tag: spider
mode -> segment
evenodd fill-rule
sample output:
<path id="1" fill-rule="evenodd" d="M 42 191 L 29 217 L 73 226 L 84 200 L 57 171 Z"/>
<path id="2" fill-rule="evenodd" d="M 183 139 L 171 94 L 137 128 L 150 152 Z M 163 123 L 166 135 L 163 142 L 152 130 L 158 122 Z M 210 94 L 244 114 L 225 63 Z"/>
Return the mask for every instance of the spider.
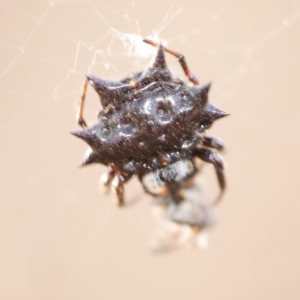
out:
<path id="1" fill-rule="evenodd" d="M 78 115 L 78 123 L 84 130 L 72 133 L 77 137 L 85 141 L 89 146 L 81 166 L 98 163 L 108 166 L 109 170 L 103 180 L 106 186 L 112 185 L 117 195 L 117 202 L 119 206 L 124 205 L 124 184 L 135 174 L 146 192 L 154 196 L 160 196 L 149 189 L 144 182 L 144 177 L 153 173 L 163 184 L 175 203 L 180 203 L 185 199 L 180 194 L 181 186 L 186 186 L 189 178 L 193 177 L 198 171 L 194 161 L 196 157 L 214 166 L 221 192 L 216 201 L 220 199 L 225 189 L 225 181 L 223 160 L 216 152 L 210 149 L 223 150 L 223 144 L 221 140 L 213 137 L 206 136 L 205 130 L 209 128 L 214 121 L 228 115 L 208 102 L 208 95 L 210 84 L 200 85 L 196 77 L 190 70 L 183 55 L 151 40 L 144 38 L 144 42 L 157 48 L 157 51 L 148 67 L 144 71 L 133 73 L 118 81 L 109 81 L 87 74 L 81 98 Z M 100 97 L 102 108 L 98 115 L 98 123 L 89 128 L 83 117 L 83 113 L 86 93 L 88 83 L 93 87 Z M 173 77 L 166 64 L 165 57 L 165 51 L 177 58 L 187 77 L 193 85 L 189 86 L 181 79 Z M 181 162 L 186 165 L 186 172 L 181 176 L 174 166 Z"/>

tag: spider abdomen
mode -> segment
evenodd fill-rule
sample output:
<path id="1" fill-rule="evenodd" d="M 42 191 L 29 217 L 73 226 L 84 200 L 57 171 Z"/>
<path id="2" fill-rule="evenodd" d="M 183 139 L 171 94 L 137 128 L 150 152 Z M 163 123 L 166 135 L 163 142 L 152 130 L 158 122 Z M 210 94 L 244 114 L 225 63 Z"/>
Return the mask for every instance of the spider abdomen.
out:
<path id="1" fill-rule="evenodd" d="M 166 64 L 164 54 L 164 48 L 160 45 L 152 62 L 145 71 L 132 74 L 119 81 L 107 81 L 88 74 L 87 79 L 99 95 L 103 109 L 99 112 L 98 124 L 73 134 L 84 140 L 90 147 L 86 154 L 82 166 L 94 163 L 99 163 L 110 167 L 112 176 L 119 176 L 117 192 L 121 199 L 123 194 L 122 183 L 136 173 L 140 178 L 146 174 L 160 170 L 180 161 L 194 161 L 195 156 L 203 157 L 207 161 L 216 165 L 220 186 L 225 186 L 221 165 L 217 164 L 213 157 L 211 161 L 204 152 L 200 149 L 205 130 L 211 126 L 214 121 L 228 114 L 218 109 L 208 102 L 208 94 L 210 85 L 197 85 L 197 80 L 188 70 L 181 56 L 180 60 L 186 73 L 195 85 L 189 86 L 181 80 L 173 78 Z M 206 138 L 206 143 L 213 145 L 213 142 Z M 79 123 L 85 125 L 84 119 L 79 119 Z"/>

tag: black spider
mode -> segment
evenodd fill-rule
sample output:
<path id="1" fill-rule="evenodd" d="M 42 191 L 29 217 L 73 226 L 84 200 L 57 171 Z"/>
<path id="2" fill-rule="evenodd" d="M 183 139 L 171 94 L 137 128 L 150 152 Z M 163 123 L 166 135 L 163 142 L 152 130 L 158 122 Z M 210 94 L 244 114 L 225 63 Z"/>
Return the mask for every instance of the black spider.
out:
<path id="1" fill-rule="evenodd" d="M 142 72 L 133 73 L 119 81 L 106 81 L 91 75 L 86 75 L 86 81 L 83 90 L 78 117 L 78 122 L 85 130 L 72 133 L 82 139 L 90 146 L 81 165 L 98 163 L 108 166 L 110 169 L 104 181 L 107 186 L 112 183 L 116 192 L 119 206 L 124 204 L 124 185 L 133 175 L 137 175 L 147 193 L 158 196 L 147 188 L 143 181 L 145 175 L 154 174 L 165 186 L 174 203 L 180 203 L 183 199 L 180 192 L 181 188 L 186 186 L 189 178 L 193 177 L 197 170 L 194 162 L 195 157 L 212 164 L 215 168 L 221 190 L 220 198 L 225 188 L 225 182 L 222 159 L 217 153 L 207 148 L 223 150 L 223 144 L 219 139 L 206 136 L 204 131 L 211 126 L 214 121 L 229 114 L 218 109 L 207 101 L 210 84 L 200 85 L 197 79 L 190 71 L 183 55 L 144 38 L 144 42 L 157 47 L 157 52 L 149 66 Z M 86 129 L 86 123 L 83 118 L 83 107 L 88 81 L 98 93 L 103 108 L 99 113 L 98 123 L 92 127 Z M 166 65 L 164 51 L 177 57 L 186 75 L 194 85 L 189 87 L 180 79 L 173 77 Z M 185 174 L 179 175 L 175 166 L 180 162 L 189 166 Z"/>

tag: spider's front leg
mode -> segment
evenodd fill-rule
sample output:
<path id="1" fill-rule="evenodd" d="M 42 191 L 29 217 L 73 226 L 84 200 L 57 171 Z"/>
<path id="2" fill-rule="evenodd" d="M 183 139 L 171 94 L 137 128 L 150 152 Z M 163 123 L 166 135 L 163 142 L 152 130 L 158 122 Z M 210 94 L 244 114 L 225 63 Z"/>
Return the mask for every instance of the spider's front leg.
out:
<path id="1" fill-rule="evenodd" d="M 113 170 L 109 170 L 109 171 L 101 175 L 101 180 L 106 189 L 109 189 L 111 186 L 112 181 L 115 176 L 116 172 L 116 171 Z"/>
<path id="2" fill-rule="evenodd" d="M 102 181 L 104 185 L 104 186 L 108 188 L 112 186 L 116 195 L 117 205 L 119 206 L 123 206 L 124 204 L 124 183 L 125 183 L 130 179 L 132 175 L 130 174 L 121 173 L 121 172 L 114 170 L 110 170 L 110 171 L 103 175 L 102 176 Z"/>
<path id="3" fill-rule="evenodd" d="M 123 206 L 124 204 L 124 184 L 120 175 L 119 177 L 118 175 L 114 177 L 112 181 L 112 185 L 116 194 L 117 200 L 117 205 L 119 206 Z"/>
<path id="4" fill-rule="evenodd" d="M 221 191 L 220 195 L 217 198 L 214 203 L 215 204 L 220 200 L 225 190 L 226 184 L 226 182 L 224 174 L 224 166 L 222 158 L 215 152 L 211 150 L 205 148 L 197 147 L 195 150 L 194 155 L 195 155 L 202 160 L 206 162 L 210 163 L 214 165 L 218 180 L 218 181 Z"/>

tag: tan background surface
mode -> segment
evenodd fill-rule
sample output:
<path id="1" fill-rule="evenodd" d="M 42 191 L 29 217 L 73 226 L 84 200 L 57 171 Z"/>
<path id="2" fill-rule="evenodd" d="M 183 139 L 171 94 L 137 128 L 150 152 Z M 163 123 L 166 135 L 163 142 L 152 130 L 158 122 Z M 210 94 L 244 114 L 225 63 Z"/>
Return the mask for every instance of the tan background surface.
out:
<path id="1" fill-rule="evenodd" d="M 299 0 L 259 1 L 218 0 L 212 1 L 108 1 L 4 1 L 0 0 L 0 93 L 1 97 L 0 128 L 0 299 L 231 299 L 252 299 L 293 300 L 300 299 L 300 234 L 299 141 L 300 5 Z M 210 97 L 211 102 L 232 115 L 214 126 L 210 133 L 222 137 L 228 146 L 228 151 L 225 155 L 229 188 L 218 210 L 220 221 L 210 233 L 208 249 L 183 249 L 159 256 L 150 254 L 147 243 L 153 232 L 154 223 L 149 196 L 145 196 L 135 179 L 126 188 L 126 199 L 140 201 L 122 210 L 112 204 L 112 195 L 102 196 L 97 180 L 104 169 L 96 166 L 84 169 L 76 168 L 87 146 L 70 135 L 70 131 L 78 129 L 74 118 L 84 72 L 90 72 L 102 78 L 116 79 L 144 67 L 149 60 L 128 56 L 129 46 L 124 46 L 113 32 L 112 28 L 124 33 L 139 33 L 143 36 L 159 32 L 159 37 L 168 42 L 170 47 L 185 54 L 192 69 L 202 82 L 213 81 Z M 96 95 L 89 89 L 86 117 L 91 123 L 96 122 L 95 112 L 99 107 Z M 183 75 L 175 59 L 167 57 L 172 72 Z M 217 189 L 215 181 L 208 184 L 213 194 Z"/>

